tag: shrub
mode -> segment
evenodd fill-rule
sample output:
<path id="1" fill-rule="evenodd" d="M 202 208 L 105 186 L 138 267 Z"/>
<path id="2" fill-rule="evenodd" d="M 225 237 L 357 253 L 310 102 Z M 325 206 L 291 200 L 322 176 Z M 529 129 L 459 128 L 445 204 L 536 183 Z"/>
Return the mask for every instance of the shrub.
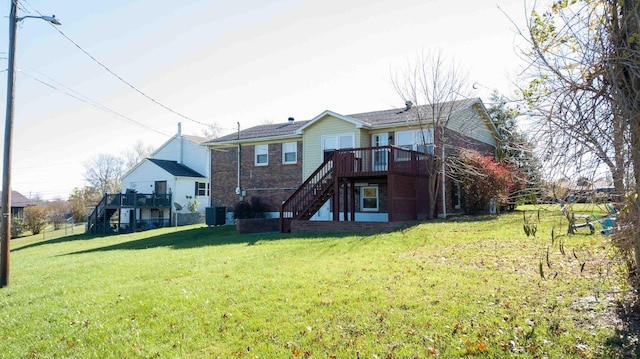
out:
<path id="1" fill-rule="evenodd" d="M 511 172 L 504 166 L 497 163 L 490 156 L 482 156 L 478 153 L 474 151 L 464 151 L 460 153 L 459 163 L 456 169 L 458 178 L 467 197 L 467 204 L 471 213 L 476 213 L 480 212 L 489 204 L 492 199 L 496 199 L 501 203 L 506 203 L 510 192 L 514 185 Z"/>
<path id="2" fill-rule="evenodd" d="M 10 227 L 11 234 L 11 238 L 16 238 L 18 237 L 24 232 L 25 228 L 23 219 L 19 217 L 12 217 L 11 220 L 11 229 Z"/>
<path id="3" fill-rule="evenodd" d="M 24 219 L 25 229 L 31 231 L 34 235 L 39 234 L 46 225 L 48 220 L 48 212 L 46 208 L 39 206 L 32 206 L 24 208 Z"/>
<path id="4" fill-rule="evenodd" d="M 246 201 L 241 201 L 237 203 L 234 207 L 234 219 L 242 219 L 263 218 L 266 216 L 266 212 L 267 208 L 261 201 L 260 197 L 255 196 L 251 198 L 250 203 Z"/>
<path id="5" fill-rule="evenodd" d="M 250 203 L 245 201 L 239 201 L 234 207 L 234 218 L 237 219 L 243 219 L 252 218 L 253 212 Z"/>

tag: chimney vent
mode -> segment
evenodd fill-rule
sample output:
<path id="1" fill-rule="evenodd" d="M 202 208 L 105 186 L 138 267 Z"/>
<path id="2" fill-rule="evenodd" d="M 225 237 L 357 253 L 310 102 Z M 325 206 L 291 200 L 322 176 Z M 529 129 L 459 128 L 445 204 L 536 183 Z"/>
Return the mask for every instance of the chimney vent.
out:
<path id="1" fill-rule="evenodd" d="M 289 124 L 292 124 L 294 122 L 294 118 L 293 117 L 289 117 L 288 120 Z"/>
<path id="2" fill-rule="evenodd" d="M 405 102 L 406 110 L 407 110 L 411 109 L 413 105 L 412 101 L 407 101 Z"/>

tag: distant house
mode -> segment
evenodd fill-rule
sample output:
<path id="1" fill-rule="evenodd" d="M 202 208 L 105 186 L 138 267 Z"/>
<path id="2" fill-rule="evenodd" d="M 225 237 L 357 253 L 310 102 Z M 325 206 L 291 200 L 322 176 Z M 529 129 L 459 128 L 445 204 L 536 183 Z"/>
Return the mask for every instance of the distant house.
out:
<path id="1" fill-rule="evenodd" d="M 428 177 L 425 168 L 425 158 L 434 152 L 434 130 L 432 118 L 422 118 L 421 124 L 417 122 L 417 112 L 429 113 L 427 106 L 416 106 L 408 103 L 402 108 L 348 115 L 342 115 L 332 111 L 325 111 L 308 121 L 296 121 L 292 118 L 286 123 L 255 126 L 205 143 L 211 151 L 211 205 L 227 207 L 230 211 L 238 201 L 249 201 L 257 197 L 272 217 L 280 217 L 282 232 L 290 231 L 294 221 L 298 226 L 313 226 L 318 229 L 334 230 L 348 222 L 389 223 L 424 219 L 428 217 L 427 209 L 430 201 L 438 201 L 437 210 L 441 213 L 441 199 L 428 198 L 425 188 Z M 494 156 L 498 139 L 497 131 L 480 99 L 471 99 L 442 104 L 449 109 L 450 119 L 444 132 L 452 144 L 446 147 L 447 155 L 464 148 L 473 149 L 485 155 Z M 447 211 L 462 213 L 464 209 L 459 186 L 454 180 L 445 182 Z M 318 222 L 310 225 L 309 219 Z"/>
<path id="2" fill-rule="evenodd" d="M 210 201 L 210 165 L 209 151 L 201 145 L 208 139 L 203 137 L 183 135 L 179 124 L 177 134 L 167 141 L 148 158 L 144 159 L 126 173 L 122 179 L 122 194 L 107 194 L 96 208 L 90 217 L 90 229 L 97 232 L 127 232 L 169 226 L 177 224 L 186 224 L 187 219 L 194 216 L 176 215 L 189 213 L 188 208 L 193 207 L 197 213 L 203 215 Z"/>
<path id="3" fill-rule="evenodd" d="M 16 191 L 12 190 L 11 193 L 11 217 L 16 218 L 24 218 L 24 208 L 37 205 L 35 203 L 20 193 Z M 0 198 L 2 195 L 2 191 L 0 191 Z"/>

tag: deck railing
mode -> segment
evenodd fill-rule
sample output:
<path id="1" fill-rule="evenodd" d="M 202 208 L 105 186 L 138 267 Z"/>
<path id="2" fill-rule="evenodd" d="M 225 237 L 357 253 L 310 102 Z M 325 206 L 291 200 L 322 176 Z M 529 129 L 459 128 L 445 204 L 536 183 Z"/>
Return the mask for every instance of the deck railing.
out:
<path id="1" fill-rule="evenodd" d="M 381 146 L 376 147 L 335 150 L 322 164 L 281 206 L 280 218 L 281 232 L 289 232 L 290 224 L 292 219 L 309 219 L 321 205 L 320 201 L 325 202 L 332 191 L 332 187 L 336 178 L 345 177 L 366 177 L 385 176 L 389 174 L 412 176 L 416 177 L 427 176 L 426 165 L 427 154 L 393 146 Z"/>
<path id="2" fill-rule="evenodd" d="M 117 194 L 105 194 L 105 206 L 110 207 L 171 207 L 171 194 L 150 194 L 128 193 L 123 194 L 119 193 Z"/>

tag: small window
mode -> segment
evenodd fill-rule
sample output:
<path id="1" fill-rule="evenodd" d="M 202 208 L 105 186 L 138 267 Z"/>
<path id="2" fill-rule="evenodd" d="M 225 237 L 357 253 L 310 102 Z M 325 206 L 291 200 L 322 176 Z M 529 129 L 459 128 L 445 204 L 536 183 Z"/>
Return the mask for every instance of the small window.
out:
<path id="1" fill-rule="evenodd" d="M 290 143 L 283 143 L 282 147 L 283 159 L 283 164 L 293 164 L 297 163 L 297 144 L 296 142 L 292 142 Z"/>
<path id="2" fill-rule="evenodd" d="M 196 182 L 196 191 L 195 195 L 198 196 L 209 196 L 210 191 L 210 187 L 209 183 L 201 182 Z"/>
<path id="3" fill-rule="evenodd" d="M 255 165 L 258 166 L 264 166 L 268 165 L 268 145 L 255 145 Z"/>
<path id="4" fill-rule="evenodd" d="M 373 186 L 369 187 L 361 187 L 361 211 L 378 211 L 378 187 Z"/>

